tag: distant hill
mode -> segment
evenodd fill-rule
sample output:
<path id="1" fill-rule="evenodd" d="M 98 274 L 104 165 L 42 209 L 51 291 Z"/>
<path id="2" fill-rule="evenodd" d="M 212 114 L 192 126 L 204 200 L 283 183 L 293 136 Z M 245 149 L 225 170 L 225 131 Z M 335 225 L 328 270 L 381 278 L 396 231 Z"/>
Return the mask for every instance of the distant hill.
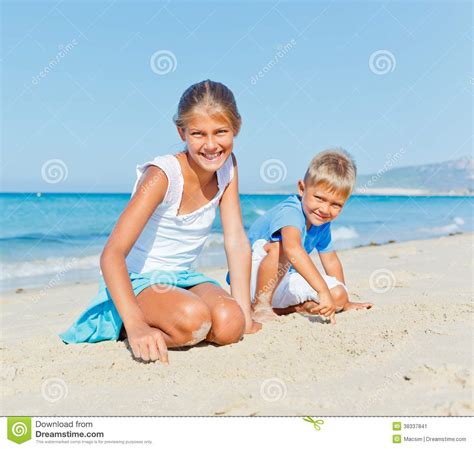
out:
<path id="1" fill-rule="evenodd" d="M 428 194 L 472 194 L 474 191 L 474 159 L 467 157 L 463 157 L 459 159 L 437 163 L 414 166 L 409 166 L 394 168 L 383 173 L 377 173 L 369 175 L 359 175 L 357 183 L 357 193 L 372 193 L 377 190 L 382 189 L 403 189 L 419 191 Z"/>
<path id="2" fill-rule="evenodd" d="M 387 170 L 381 170 L 377 173 L 358 176 L 355 193 L 360 194 L 375 195 L 379 194 L 386 195 L 474 195 L 474 158 L 465 156 L 458 159 L 437 163 L 400 167 Z M 296 192 L 296 187 L 292 185 L 272 188 L 260 193 L 277 193 L 288 194 Z"/>

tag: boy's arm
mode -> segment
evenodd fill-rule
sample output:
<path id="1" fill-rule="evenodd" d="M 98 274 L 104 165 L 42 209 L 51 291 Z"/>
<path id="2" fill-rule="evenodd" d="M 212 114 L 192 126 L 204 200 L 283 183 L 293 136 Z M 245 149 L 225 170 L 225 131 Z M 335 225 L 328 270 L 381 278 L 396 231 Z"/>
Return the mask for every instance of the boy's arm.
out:
<path id="1" fill-rule="evenodd" d="M 318 313 L 331 318 L 331 322 L 335 323 L 334 316 L 335 306 L 328 287 L 312 260 L 304 248 L 301 243 L 301 233 L 298 228 L 291 226 L 286 226 L 281 229 L 282 243 L 282 249 L 284 254 L 294 268 L 309 284 L 318 294 L 320 305 L 317 309 Z"/>
<path id="2" fill-rule="evenodd" d="M 339 259 L 335 251 L 331 251 L 324 253 L 318 253 L 323 267 L 327 275 L 335 277 L 341 282 L 345 284 L 343 269 L 342 264 Z"/>
<path id="3" fill-rule="evenodd" d="M 320 259 L 325 271 L 328 276 L 333 276 L 345 285 L 345 283 L 342 264 L 339 259 L 335 251 L 330 251 L 326 253 L 319 253 Z M 373 303 L 355 303 L 348 300 L 343 306 L 343 310 L 360 309 L 369 309 L 373 307 Z"/>

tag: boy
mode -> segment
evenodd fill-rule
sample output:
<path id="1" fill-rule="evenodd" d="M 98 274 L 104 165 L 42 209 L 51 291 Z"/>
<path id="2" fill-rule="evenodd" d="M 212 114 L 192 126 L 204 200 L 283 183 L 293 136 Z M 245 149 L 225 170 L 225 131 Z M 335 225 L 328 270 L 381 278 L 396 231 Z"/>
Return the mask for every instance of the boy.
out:
<path id="1" fill-rule="evenodd" d="M 254 320 L 263 322 L 279 315 L 295 312 L 315 314 L 319 314 L 330 319 L 331 323 L 335 323 L 334 312 L 344 310 L 369 308 L 373 305 L 369 303 L 354 303 L 349 301 L 341 263 L 336 253 L 332 248 L 330 224 L 340 213 L 345 203 L 352 192 L 356 178 L 356 166 L 350 155 L 342 150 L 327 150 L 315 156 L 311 162 L 303 180 L 298 181 L 298 195 L 291 196 L 271 209 L 251 226 L 249 233 L 249 239 L 252 246 L 252 268 L 251 285 L 254 302 Z M 315 248 L 318 252 L 325 274 L 319 272 L 309 255 Z"/>

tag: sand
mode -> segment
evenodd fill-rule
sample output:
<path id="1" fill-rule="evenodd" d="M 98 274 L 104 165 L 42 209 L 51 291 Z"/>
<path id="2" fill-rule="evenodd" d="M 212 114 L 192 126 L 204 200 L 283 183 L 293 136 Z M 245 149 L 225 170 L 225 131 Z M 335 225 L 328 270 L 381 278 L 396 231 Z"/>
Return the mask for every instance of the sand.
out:
<path id="1" fill-rule="evenodd" d="M 324 324 L 318 317 L 311 319 L 298 315 L 290 315 L 268 324 L 257 334 L 247 336 L 237 344 L 221 347 L 204 344 L 185 350 L 170 350 L 170 366 L 134 361 L 125 342 L 106 342 L 97 344 L 65 345 L 56 335 L 69 325 L 96 293 L 97 284 L 81 284 L 3 293 L 1 301 L 2 331 L 0 347 L 1 360 L 1 415 L 123 415 L 304 415 L 321 416 L 340 415 L 353 416 L 376 415 L 473 415 L 472 378 L 472 294 L 473 290 L 472 233 L 434 239 L 360 248 L 339 252 L 353 300 L 375 302 L 373 310 L 345 312 L 337 315 L 337 325 Z M 223 283 L 225 271 L 221 269 L 206 272 Z"/>

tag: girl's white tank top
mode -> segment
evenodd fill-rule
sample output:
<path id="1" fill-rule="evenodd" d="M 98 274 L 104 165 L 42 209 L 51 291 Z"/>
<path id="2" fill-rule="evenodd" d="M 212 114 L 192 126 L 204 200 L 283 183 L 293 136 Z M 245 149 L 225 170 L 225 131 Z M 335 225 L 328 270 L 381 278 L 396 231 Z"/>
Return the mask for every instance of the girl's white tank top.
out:
<path id="1" fill-rule="evenodd" d="M 217 208 L 225 189 L 233 178 L 233 159 L 230 155 L 223 166 L 217 171 L 218 193 L 210 202 L 190 214 L 177 215 L 183 193 L 184 181 L 179 160 L 173 155 L 163 155 L 136 167 L 137 178 L 132 193 L 132 197 L 135 192 L 139 181 L 146 168 L 152 165 L 159 167 L 168 178 L 168 188 L 163 201 L 155 210 L 126 258 L 126 264 L 129 272 L 144 273 L 156 270 L 175 271 L 190 270 L 201 252 L 210 233 L 215 217 Z"/>

